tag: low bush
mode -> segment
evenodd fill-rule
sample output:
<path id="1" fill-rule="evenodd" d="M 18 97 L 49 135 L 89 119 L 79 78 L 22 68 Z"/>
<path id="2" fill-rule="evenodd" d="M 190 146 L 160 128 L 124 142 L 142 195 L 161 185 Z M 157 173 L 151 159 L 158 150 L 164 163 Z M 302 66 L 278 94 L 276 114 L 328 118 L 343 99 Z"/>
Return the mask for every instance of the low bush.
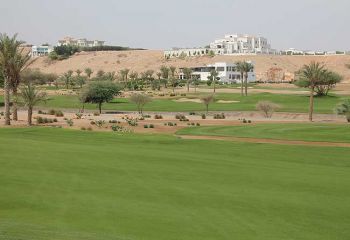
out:
<path id="1" fill-rule="evenodd" d="M 271 118 L 274 112 L 279 109 L 279 105 L 276 104 L 272 102 L 268 101 L 259 101 L 256 105 L 256 109 L 262 113 L 265 118 Z"/>
<path id="2" fill-rule="evenodd" d="M 159 114 L 156 114 L 154 117 L 154 119 L 163 119 L 163 116 Z"/>
<path id="3" fill-rule="evenodd" d="M 83 115 L 84 114 L 78 113 L 75 114 L 77 119 L 81 119 Z"/>
<path id="4" fill-rule="evenodd" d="M 109 120 L 109 123 L 116 124 L 120 124 L 120 121 L 116 120 Z"/>
<path id="5" fill-rule="evenodd" d="M 99 121 L 95 121 L 96 125 L 101 128 L 105 123 L 105 121 L 103 120 L 97 120 Z"/>
<path id="6" fill-rule="evenodd" d="M 145 126 L 144 124 L 144 128 L 148 128 L 148 127 L 147 123 Z"/>
<path id="7" fill-rule="evenodd" d="M 91 121 L 90 124 L 92 125 L 96 125 L 95 121 Z"/>
<path id="8" fill-rule="evenodd" d="M 202 119 L 206 119 L 206 115 L 204 114 L 202 114 L 201 117 Z"/>
<path id="9" fill-rule="evenodd" d="M 217 119 L 225 119 L 225 114 L 223 113 L 219 114 L 214 114 L 214 117 L 212 118 Z"/>
<path id="10" fill-rule="evenodd" d="M 100 113 L 96 112 L 94 112 L 93 115 L 96 116 L 100 116 Z"/>
<path id="11" fill-rule="evenodd" d="M 55 122 L 55 119 L 44 118 L 39 116 L 39 117 L 36 118 L 37 125 L 38 124 L 42 124 L 51 123 Z M 57 118 L 56 121 L 57 123 Z"/>
<path id="12" fill-rule="evenodd" d="M 57 110 L 54 115 L 57 117 L 63 117 L 64 115 L 64 114 L 61 110 Z"/>
<path id="13" fill-rule="evenodd" d="M 85 127 L 81 127 L 81 130 L 85 131 L 87 129 Z"/>
<path id="14" fill-rule="evenodd" d="M 66 122 L 69 126 L 73 126 L 74 124 L 73 120 L 71 119 L 67 119 Z"/>
<path id="15" fill-rule="evenodd" d="M 194 112 L 189 112 L 189 115 L 196 115 L 196 113 Z"/>

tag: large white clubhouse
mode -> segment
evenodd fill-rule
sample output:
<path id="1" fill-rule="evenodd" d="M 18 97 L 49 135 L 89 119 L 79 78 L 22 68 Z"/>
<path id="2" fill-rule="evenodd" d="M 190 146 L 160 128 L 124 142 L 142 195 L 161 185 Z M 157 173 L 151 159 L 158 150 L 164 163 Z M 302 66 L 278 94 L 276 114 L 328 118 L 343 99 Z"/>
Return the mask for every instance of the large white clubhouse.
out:
<path id="1" fill-rule="evenodd" d="M 211 71 L 214 70 L 218 71 L 219 82 L 226 83 L 241 83 L 241 76 L 240 72 L 236 70 L 236 64 L 232 63 L 220 62 L 216 62 L 216 63 L 203 66 L 194 67 L 190 68 L 192 69 L 192 78 L 198 79 L 202 81 L 207 81 Z M 256 81 L 256 77 L 255 72 L 253 69 L 252 71 L 248 73 L 248 76 L 247 81 L 250 82 L 254 82 Z M 184 80 L 183 68 L 180 68 L 179 78 Z M 253 62 L 249 61 L 246 61 L 252 64 L 253 64 Z"/>

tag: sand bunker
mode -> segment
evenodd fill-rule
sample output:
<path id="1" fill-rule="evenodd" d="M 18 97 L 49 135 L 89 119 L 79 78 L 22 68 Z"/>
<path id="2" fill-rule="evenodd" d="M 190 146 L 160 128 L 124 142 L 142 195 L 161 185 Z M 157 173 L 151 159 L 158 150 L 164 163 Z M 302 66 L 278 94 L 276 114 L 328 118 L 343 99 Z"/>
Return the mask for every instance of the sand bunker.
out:
<path id="1" fill-rule="evenodd" d="M 201 100 L 199 99 L 195 99 L 185 98 L 182 98 L 178 99 L 172 101 L 179 102 L 190 102 L 201 103 Z"/>
<path id="2" fill-rule="evenodd" d="M 234 101 L 224 100 L 220 100 L 216 102 L 219 103 L 228 104 L 231 103 L 237 103 L 241 101 Z"/>

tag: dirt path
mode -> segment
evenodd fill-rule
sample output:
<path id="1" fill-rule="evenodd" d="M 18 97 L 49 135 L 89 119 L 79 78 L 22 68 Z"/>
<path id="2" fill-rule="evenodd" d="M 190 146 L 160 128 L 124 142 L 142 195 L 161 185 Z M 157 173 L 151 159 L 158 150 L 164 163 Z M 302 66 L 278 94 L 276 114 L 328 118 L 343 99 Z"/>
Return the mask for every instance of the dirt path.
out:
<path id="1" fill-rule="evenodd" d="M 203 136 L 195 135 L 175 135 L 183 139 L 191 139 L 208 140 L 212 140 L 233 141 L 241 142 L 256 143 L 266 143 L 273 144 L 294 145 L 299 145 L 314 146 L 335 147 L 350 147 L 350 143 L 332 142 L 318 142 L 312 141 L 290 140 L 274 139 L 256 138 L 237 137 L 215 136 L 211 136 L 201 135 Z"/>

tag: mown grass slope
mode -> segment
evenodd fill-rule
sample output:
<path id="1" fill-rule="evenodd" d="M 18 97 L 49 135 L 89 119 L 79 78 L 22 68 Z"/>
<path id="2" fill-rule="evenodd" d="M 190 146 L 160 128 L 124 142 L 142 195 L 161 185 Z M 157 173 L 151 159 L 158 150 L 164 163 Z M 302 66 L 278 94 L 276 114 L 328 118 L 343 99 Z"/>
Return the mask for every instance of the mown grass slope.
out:
<path id="1" fill-rule="evenodd" d="M 199 140 L 182 140 L 171 136 L 145 135 L 121 135 L 110 133 L 84 132 L 50 128 L 30 128 L 26 129 L 0 129 L 0 239 L 49 239 L 53 240 L 82 239 L 86 240 L 105 239 L 181 239 L 186 240 L 201 239 L 267 239 L 346 239 L 350 234 L 349 224 L 350 218 L 350 165 L 350 148 L 294 146 Z"/>

